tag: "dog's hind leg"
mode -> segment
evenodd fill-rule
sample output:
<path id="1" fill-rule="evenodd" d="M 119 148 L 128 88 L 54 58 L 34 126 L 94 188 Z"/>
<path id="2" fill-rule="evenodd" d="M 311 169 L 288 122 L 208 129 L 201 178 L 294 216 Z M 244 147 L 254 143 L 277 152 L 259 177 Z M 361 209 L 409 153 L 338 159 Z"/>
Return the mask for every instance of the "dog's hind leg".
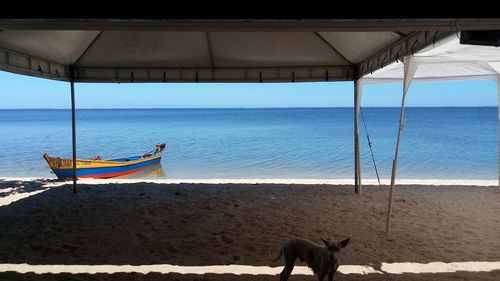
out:
<path id="1" fill-rule="evenodd" d="M 291 274 L 291 273 L 293 270 L 296 259 L 296 257 L 292 258 L 292 256 L 288 253 L 285 252 L 287 251 L 283 251 L 285 266 L 283 270 L 280 275 L 280 281 L 287 281 Z"/>

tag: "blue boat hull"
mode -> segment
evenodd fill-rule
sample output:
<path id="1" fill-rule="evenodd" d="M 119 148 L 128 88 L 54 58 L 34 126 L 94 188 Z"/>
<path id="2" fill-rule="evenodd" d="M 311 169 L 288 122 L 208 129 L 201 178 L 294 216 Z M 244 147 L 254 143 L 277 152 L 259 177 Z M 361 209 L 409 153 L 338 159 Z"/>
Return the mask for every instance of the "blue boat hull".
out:
<path id="1" fill-rule="evenodd" d="M 109 178 L 128 174 L 137 172 L 145 169 L 150 166 L 161 162 L 161 158 L 155 158 L 150 160 L 139 163 L 124 166 L 112 167 L 86 168 L 77 168 L 76 173 L 78 178 Z M 73 169 L 58 169 L 53 171 L 58 178 L 62 179 L 67 178 L 73 178 Z"/>

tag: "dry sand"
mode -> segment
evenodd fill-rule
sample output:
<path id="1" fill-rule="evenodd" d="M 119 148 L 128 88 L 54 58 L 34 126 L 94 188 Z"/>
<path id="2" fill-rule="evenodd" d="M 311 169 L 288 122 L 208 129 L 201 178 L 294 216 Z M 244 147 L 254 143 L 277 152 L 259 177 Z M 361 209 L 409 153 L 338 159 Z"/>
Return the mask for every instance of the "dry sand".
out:
<path id="1" fill-rule="evenodd" d="M 277 266 L 283 264 L 268 262 L 268 253 L 276 254 L 282 241 L 300 236 L 320 243 L 319 236 L 336 240 L 351 237 L 351 243 L 343 253 L 342 265 L 369 265 L 380 271 L 381 263 L 406 262 L 427 263 L 431 262 L 500 261 L 500 190 L 496 187 L 460 186 L 421 186 L 411 185 L 399 187 L 395 196 L 391 236 L 384 235 L 388 193 L 387 186 L 381 192 L 377 186 L 365 186 L 361 196 L 354 194 L 351 185 L 230 184 L 173 184 L 130 183 L 126 184 L 81 185 L 78 193 L 74 196 L 69 185 L 56 187 L 0 208 L 0 263 L 115 265 L 173 264 L 178 265 L 225 265 L 229 264 Z M 278 276 L 224 275 L 207 274 L 203 275 L 117 273 L 88 275 L 50 274 L 39 275 L 0 272 L 0 280 L 278 280 Z M 425 274 L 337 275 L 336 280 L 500 280 L 500 270 L 489 272 L 465 272 Z M 316 280 L 313 276 L 292 276 L 290 280 Z"/>

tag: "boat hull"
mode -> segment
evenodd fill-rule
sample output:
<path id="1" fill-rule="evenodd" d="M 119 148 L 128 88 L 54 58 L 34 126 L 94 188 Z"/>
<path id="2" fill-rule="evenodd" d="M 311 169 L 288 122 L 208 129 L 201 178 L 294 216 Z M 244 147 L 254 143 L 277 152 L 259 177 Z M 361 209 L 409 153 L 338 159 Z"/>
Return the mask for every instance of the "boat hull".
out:
<path id="1" fill-rule="evenodd" d="M 130 157 L 131 161 L 115 161 L 85 160 L 77 159 L 77 167 L 76 172 L 77 178 L 110 178 L 138 172 L 148 168 L 149 166 L 160 163 L 161 159 L 161 153 L 160 155 L 143 158 L 136 156 Z M 47 155 L 44 155 L 50 167 L 59 179 L 73 178 L 72 160 L 68 159 L 52 158 Z"/>

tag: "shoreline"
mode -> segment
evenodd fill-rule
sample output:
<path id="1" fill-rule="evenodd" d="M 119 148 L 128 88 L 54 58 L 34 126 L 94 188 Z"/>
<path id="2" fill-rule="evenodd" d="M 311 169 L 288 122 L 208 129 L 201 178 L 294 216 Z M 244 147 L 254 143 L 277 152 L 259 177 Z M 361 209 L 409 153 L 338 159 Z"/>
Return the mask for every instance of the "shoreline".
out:
<path id="1" fill-rule="evenodd" d="M 111 184 L 115 183 L 119 184 L 132 183 L 145 183 L 176 184 L 184 183 L 193 184 L 290 184 L 313 185 L 323 184 L 330 185 L 352 185 L 355 179 L 281 179 L 277 178 L 268 179 L 264 178 L 244 179 L 146 179 L 135 179 L 111 178 L 109 179 L 79 179 L 78 183 L 91 185 L 102 184 Z M 495 179 L 488 180 L 466 179 L 396 179 L 396 185 L 455 186 L 490 186 L 495 187 L 499 185 L 499 180 Z M 72 183 L 72 180 L 64 181 L 60 181 L 54 178 L 18 177 L 0 177 L 0 181 L 51 181 L 46 186 L 58 186 Z M 362 179 L 362 185 L 378 185 L 377 179 Z M 386 186 L 390 186 L 390 179 L 381 179 L 381 185 Z"/>

